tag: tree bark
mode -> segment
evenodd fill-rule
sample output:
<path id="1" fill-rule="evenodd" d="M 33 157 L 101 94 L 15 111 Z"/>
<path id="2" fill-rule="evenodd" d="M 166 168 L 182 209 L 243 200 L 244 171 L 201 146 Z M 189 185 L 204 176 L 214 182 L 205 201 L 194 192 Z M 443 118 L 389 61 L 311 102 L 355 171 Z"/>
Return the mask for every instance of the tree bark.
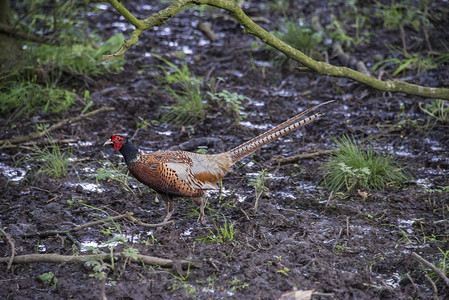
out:
<path id="1" fill-rule="evenodd" d="M 20 64 L 20 59 L 22 50 L 19 41 L 7 34 L 0 32 L 0 67 L 1 73 L 5 73 L 12 69 L 16 67 Z M 9 26 L 9 18 L 11 11 L 10 4 L 9 0 L 0 0 L 0 25 Z"/>

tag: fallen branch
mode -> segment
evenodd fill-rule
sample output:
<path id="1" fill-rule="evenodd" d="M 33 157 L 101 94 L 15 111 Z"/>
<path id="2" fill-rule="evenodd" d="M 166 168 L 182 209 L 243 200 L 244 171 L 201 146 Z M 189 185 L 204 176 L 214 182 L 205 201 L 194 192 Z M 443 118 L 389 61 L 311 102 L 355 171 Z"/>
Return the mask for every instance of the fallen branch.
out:
<path id="1" fill-rule="evenodd" d="M 238 1 L 230 0 L 176 0 L 166 8 L 153 14 L 152 16 L 142 20 L 137 19 L 131 12 L 127 10 L 123 4 L 117 0 L 108 0 L 112 7 L 118 12 L 131 24 L 137 28 L 131 34 L 130 39 L 125 41 L 117 52 L 113 54 L 103 56 L 104 61 L 112 60 L 123 56 L 127 51 L 131 47 L 138 43 L 139 37 L 144 31 L 152 27 L 159 26 L 163 24 L 182 10 L 186 6 L 190 4 L 203 5 L 208 5 L 223 9 L 229 12 L 244 28 L 244 33 L 248 33 L 257 37 L 264 43 L 269 45 L 283 53 L 288 57 L 304 65 L 300 70 L 304 72 L 310 72 L 314 74 L 348 78 L 372 87 L 379 90 L 389 92 L 398 92 L 432 98 L 439 98 L 449 100 L 449 89 L 445 88 L 437 88 L 421 86 L 398 80 L 382 81 L 371 76 L 346 67 L 338 67 L 325 62 L 316 61 L 306 55 L 297 49 L 280 40 L 258 25 L 250 18 L 245 13 L 240 7 Z M 94 2 L 107 2 L 100 0 L 94 0 Z"/>
<path id="2" fill-rule="evenodd" d="M 62 127 L 79 121 L 90 117 L 99 113 L 113 111 L 115 107 L 104 107 L 94 111 L 81 115 L 63 120 L 53 125 L 44 131 L 36 132 L 31 133 L 31 134 L 14 138 L 4 140 L 0 140 L 0 149 L 9 148 L 14 145 L 23 143 L 35 139 L 42 138 L 48 133 Z"/>
<path id="3" fill-rule="evenodd" d="M 287 157 L 276 158 L 272 158 L 270 161 L 271 166 L 272 165 L 282 165 L 291 163 L 295 163 L 302 159 L 308 159 L 313 158 L 324 155 L 328 155 L 334 152 L 334 150 L 321 150 L 323 151 L 318 151 L 310 153 L 304 153 Z"/>
<path id="4" fill-rule="evenodd" d="M 39 232 L 27 234 L 29 233 L 26 233 L 19 236 L 21 236 L 29 238 L 30 237 L 44 237 L 56 235 L 65 235 L 67 234 L 76 232 L 86 228 L 95 226 L 96 225 L 103 224 L 107 222 L 115 221 L 127 218 L 133 214 L 132 212 L 127 212 L 127 213 L 113 217 L 103 219 L 86 223 L 82 225 L 77 226 L 67 230 L 51 231 Z"/>
<path id="5" fill-rule="evenodd" d="M 135 218 L 131 215 L 127 216 L 127 218 L 132 222 L 144 227 L 155 228 L 164 226 L 174 224 L 174 222 L 173 220 L 160 223 L 155 224 L 145 223 L 142 221 Z"/>
<path id="6" fill-rule="evenodd" d="M 449 288 L 449 279 L 442 270 L 438 268 L 433 264 L 430 262 L 429 262 L 415 252 L 412 252 L 411 256 L 413 257 L 424 265 L 433 270 L 445 283 Z"/>
<path id="7" fill-rule="evenodd" d="M 18 236 L 28 237 L 26 238 L 33 237 L 44 237 L 56 235 L 65 235 L 69 234 L 91 227 L 113 221 L 115 221 L 127 218 L 132 222 L 145 227 L 155 228 L 173 224 L 174 222 L 173 220 L 156 224 L 151 224 L 142 222 L 134 217 L 132 212 L 127 212 L 124 214 L 99 220 L 86 223 L 82 225 L 77 226 L 67 230 L 53 231 L 39 232 L 27 234 L 27 233 Z"/>
<path id="8" fill-rule="evenodd" d="M 74 256 L 70 255 L 52 254 L 31 254 L 21 255 L 13 257 L 13 262 L 18 264 L 21 263 L 55 263 L 59 264 L 64 263 L 76 263 L 83 262 L 94 259 L 99 260 L 110 260 L 112 256 L 108 253 L 100 253 L 102 254 L 82 255 Z M 114 258 L 118 258 L 127 259 L 137 263 L 142 262 L 149 265 L 156 265 L 164 267 L 170 267 L 176 264 L 180 264 L 184 267 L 189 267 L 189 265 L 198 268 L 202 265 L 201 261 L 177 260 L 173 260 L 139 254 L 135 257 L 126 256 L 124 253 L 114 254 Z M 0 257 L 0 263 L 10 261 L 12 257 Z"/>
<path id="9" fill-rule="evenodd" d="M 13 37 L 33 42 L 49 44 L 55 44 L 57 45 L 61 43 L 60 41 L 53 40 L 47 37 L 38 35 L 32 33 L 26 32 L 18 28 L 15 28 L 7 24 L 1 23 L 0 24 L 0 32 L 6 33 L 7 34 Z"/>
<path id="10" fill-rule="evenodd" d="M 15 248 L 14 239 L 1 228 L 0 229 L 0 233 L 2 233 L 5 237 L 9 244 L 11 248 L 11 255 L 8 262 L 7 266 L 7 270 L 9 270 L 11 268 L 15 255 Z"/>

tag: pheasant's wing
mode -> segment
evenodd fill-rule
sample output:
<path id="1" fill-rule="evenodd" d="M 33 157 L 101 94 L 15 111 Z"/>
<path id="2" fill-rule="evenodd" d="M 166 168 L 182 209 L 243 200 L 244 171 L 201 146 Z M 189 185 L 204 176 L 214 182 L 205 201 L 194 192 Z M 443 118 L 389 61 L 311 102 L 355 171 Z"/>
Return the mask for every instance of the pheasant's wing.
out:
<path id="1" fill-rule="evenodd" d="M 165 163 L 167 168 L 174 170 L 179 179 L 183 180 L 188 186 L 195 190 L 218 189 L 217 183 L 222 180 L 224 176 L 229 170 L 230 168 L 227 163 L 224 164 L 223 159 L 215 155 L 207 155 L 181 151 L 172 151 L 169 153 L 169 158 Z"/>
<path id="2" fill-rule="evenodd" d="M 177 176 L 177 178 L 183 181 L 191 188 L 197 190 L 218 189 L 217 185 L 202 178 L 201 174 L 202 173 L 194 172 L 194 168 L 184 163 L 175 162 L 171 162 L 166 164 L 166 168 L 173 170 Z"/>

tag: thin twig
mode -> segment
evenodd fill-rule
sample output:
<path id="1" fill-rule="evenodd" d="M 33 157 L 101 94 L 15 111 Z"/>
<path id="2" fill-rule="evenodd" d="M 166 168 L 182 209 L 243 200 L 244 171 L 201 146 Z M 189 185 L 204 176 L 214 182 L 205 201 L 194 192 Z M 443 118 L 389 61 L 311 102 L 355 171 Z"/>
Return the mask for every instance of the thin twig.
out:
<path id="1" fill-rule="evenodd" d="M 108 299 L 106 295 L 105 287 L 106 281 L 106 276 L 103 276 L 103 277 L 100 284 L 101 286 L 101 300 L 106 300 Z"/>
<path id="2" fill-rule="evenodd" d="M 55 235 L 66 235 L 72 233 L 77 232 L 86 228 L 95 226 L 101 224 L 103 224 L 107 222 L 116 221 L 127 218 L 132 222 L 144 227 L 155 228 L 173 224 L 174 222 L 173 220 L 165 222 L 154 224 L 145 223 L 139 220 L 134 217 L 132 212 L 125 212 L 127 213 L 116 216 L 94 221 L 90 222 L 71 228 L 67 230 L 61 230 L 41 232 L 31 233 L 26 233 L 17 236 L 23 236 L 28 238 L 37 236 L 40 237 L 45 237 Z"/>
<path id="3" fill-rule="evenodd" d="M 332 198 L 334 191 L 331 191 L 331 192 L 326 203 L 324 211 L 325 210 L 326 210 Z"/>
<path id="4" fill-rule="evenodd" d="M 86 223 L 82 225 L 77 226 L 67 230 L 53 231 L 39 232 L 27 234 L 28 233 L 24 234 L 18 236 L 33 237 L 37 236 L 41 237 L 45 237 L 55 235 L 64 235 L 82 230 L 86 228 L 112 221 L 115 221 L 130 217 L 134 213 L 130 212 L 127 212 L 127 213 L 120 215 L 103 219 Z"/>
<path id="5" fill-rule="evenodd" d="M 441 269 L 438 268 L 433 264 L 426 260 L 415 252 L 412 252 L 411 256 L 426 266 L 434 271 L 445 283 L 449 288 L 449 279 L 444 273 Z"/>
<path id="6" fill-rule="evenodd" d="M 417 288 L 415 283 L 413 279 L 412 278 L 408 272 L 406 275 L 410 282 L 412 283 L 414 290 L 415 294 L 417 292 Z"/>
<path id="7" fill-rule="evenodd" d="M 155 228 L 164 226 L 174 224 L 174 221 L 172 220 L 160 223 L 155 224 L 145 223 L 142 221 L 138 219 L 137 219 L 131 215 L 130 215 L 126 217 L 132 222 L 144 227 Z"/>
<path id="8" fill-rule="evenodd" d="M 10 270 L 11 267 L 15 256 L 15 246 L 14 239 L 7 233 L 1 228 L 0 229 L 0 233 L 2 233 L 5 237 L 9 244 L 11 248 L 11 255 L 7 265 L 7 270 Z"/>
<path id="9" fill-rule="evenodd" d="M 14 145 L 19 144 L 43 137 L 50 132 L 60 128 L 66 125 L 68 125 L 90 117 L 96 114 L 104 112 L 112 111 L 116 108 L 112 107 L 104 107 L 88 113 L 63 120 L 51 126 L 47 129 L 43 131 L 38 132 L 34 132 L 28 135 L 18 137 L 4 140 L 0 140 L 0 149 L 15 147 Z"/>
<path id="10" fill-rule="evenodd" d="M 434 299 L 437 300 L 439 299 L 438 294 L 438 290 L 434 281 L 426 274 L 424 275 L 426 279 L 431 285 L 433 289 L 434 293 Z"/>
<path id="11" fill-rule="evenodd" d="M 348 238 L 349 236 L 349 216 L 347 216 L 346 219 L 346 234 Z"/>
<path id="12" fill-rule="evenodd" d="M 295 163 L 302 159 L 307 159 L 314 158 L 319 156 L 328 155 L 334 152 L 334 150 L 321 150 L 323 151 L 318 151 L 311 153 L 304 153 L 287 157 L 275 158 L 271 159 L 270 162 L 271 165 L 279 164 L 283 165 L 284 164 Z"/>

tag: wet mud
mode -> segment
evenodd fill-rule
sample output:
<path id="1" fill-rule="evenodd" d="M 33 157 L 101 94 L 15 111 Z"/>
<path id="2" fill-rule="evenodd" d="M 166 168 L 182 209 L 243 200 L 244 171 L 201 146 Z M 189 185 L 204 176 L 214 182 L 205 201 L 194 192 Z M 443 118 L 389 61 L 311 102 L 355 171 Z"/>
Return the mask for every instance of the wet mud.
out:
<path id="1" fill-rule="evenodd" d="M 0 224 L 14 239 L 16 254 L 53 253 L 68 255 L 88 254 L 88 247 L 93 246 L 107 253 L 118 253 L 131 246 L 142 254 L 178 261 L 186 259 L 201 263 L 201 267 L 182 268 L 179 264 L 166 268 L 121 260 L 105 270 L 105 281 L 94 277 L 99 274 L 85 263 L 39 263 L 13 264 L 12 270 L 6 270 L 6 263 L 0 266 L 0 293 L 2 299 L 100 299 L 103 287 L 107 299 L 276 299 L 293 290 L 314 290 L 319 293 L 314 299 L 433 299 L 434 290 L 430 282 L 434 282 L 441 300 L 449 298 L 449 289 L 438 276 L 411 256 L 413 251 L 436 265 L 442 262 L 442 251 L 449 250 L 449 154 L 449 125 L 437 122 L 426 128 L 427 116 L 418 106 L 431 100 L 399 93 L 384 93 L 350 80 L 303 73 L 272 63 L 273 52 L 263 47 L 251 47 L 257 40 L 252 36 L 244 34 L 241 27 L 218 10 L 200 12 L 187 9 L 167 22 L 167 26 L 151 29 L 141 35 L 139 44 L 126 54 L 125 72 L 97 79 L 90 92 L 95 107 L 112 106 L 115 110 L 64 127 L 51 134 L 56 139 L 72 138 L 77 141 L 61 147 L 71 150 L 72 158 L 67 177 L 56 179 L 37 173 L 40 165 L 33 160 L 29 147 L 5 149 L 0 156 Z M 160 223 L 165 215 L 165 204 L 155 200 L 155 193 L 132 178 L 123 177 L 123 181 L 98 179 L 98 170 L 105 167 L 125 174 L 124 164 L 118 153 L 101 145 L 113 132 L 131 135 L 135 145 L 147 152 L 165 149 L 196 151 L 200 148 L 213 153 L 229 150 L 307 108 L 333 98 L 336 102 L 320 109 L 326 115 L 311 124 L 263 148 L 237 164 L 223 182 L 223 191 L 210 193 L 206 212 L 207 228 L 196 222 L 195 204 L 187 199 L 177 199 L 173 225 L 157 229 L 145 228 L 126 219 L 94 226 L 66 235 L 35 236 L 35 233 L 69 229 L 92 221 L 131 212 L 138 219 L 148 223 Z M 332 136 L 351 135 L 374 146 L 379 153 L 392 154 L 416 179 L 401 186 L 390 186 L 382 191 L 368 191 L 367 199 L 355 194 L 332 193 L 324 187 L 320 165 L 329 157 L 323 156 L 280 165 L 270 163 L 273 157 L 286 157 L 302 153 L 333 149 Z M 161 55 L 179 66 L 184 61 L 176 58 L 177 51 L 184 51 L 191 74 L 201 78 L 223 77 L 219 87 L 249 97 L 242 104 L 246 116 L 239 125 L 223 108 L 210 107 L 204 120 L 192 126 L 182 127 L 152 120 L 160 120 L 162 107 L 173 104 L 174 100 L 159 82 L 161 70 L 155 66 L 162 63 L 150 53 Z M 369 46 L 354 47 L 351 54 L 372 66 L 374 53 L 389 54 L 382 41 L 400 43 L 399 34 L 373 25 L 374 36 Z M 89 16 L 92 28 L 103 28 L 106 35 L 119 31 L 127 23 L 108 6 Z M 424 74 L 411 73 L 404 79 L 409 82 L 431 86 L 449 86 L 448 69 L 440 68 Z M 283 17 L 281 11 L 270 11 L 266 4 L 247 2 L 245 9 L 252 16 L 263 17 L 270 22 L 260 25 L 272 31 Z M 330 6 L 301 1 L 288 14 L 310 16 L 318 12 L 324 25 L 329 22 Z M 7 123 L 3 120 L 1 139 L 27 134 L 35 129 L 29 122 Z M 226 223 L 234 225 L 234 238 L 224 243 L 203 243 L 205 239 Z M 263 168 L 267 170 L 266 189 L 258 201 L 258 210 L 254 211 L 256 196 L 251 180 L 257 177 Z M 142 18 L 164 6 L 136 2 L 127 7 Z M 219 41 L 211 43 L 196 27 L 199 21 L 211 22 Z M 65 114 L 41 116 L 50 122 L 81 113 L 83 106 L 79 105 Z M 53 288 L 38 280 L 38 276 L 51 271 L 58 280 Z M 12 249 L 3 238 L 0 242 L 0 257 L 8 257 Z M 120 235 L 125 241 L 110 245 L 104 242 Z M 439 29 L 435 28 L 428 33 L 436 38 L 440 36 Z M 330 63 L 341 65 L 337 58 L 330 57 Z M 336 9 L 342 9 L 343 4 L 337 1 Z"/>

